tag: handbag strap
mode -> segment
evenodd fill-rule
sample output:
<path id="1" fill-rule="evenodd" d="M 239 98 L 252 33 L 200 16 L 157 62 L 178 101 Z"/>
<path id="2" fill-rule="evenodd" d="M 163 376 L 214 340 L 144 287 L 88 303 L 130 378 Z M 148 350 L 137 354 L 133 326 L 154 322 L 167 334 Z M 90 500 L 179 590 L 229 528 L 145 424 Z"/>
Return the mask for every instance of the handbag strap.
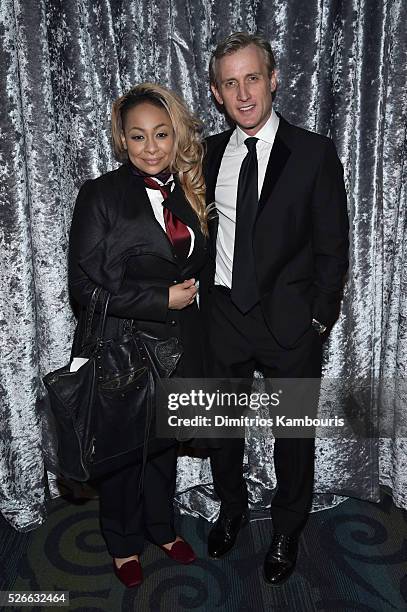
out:
<path id="1" fill-rule="evenodd" d="M 99 324 L 99 330 L 97 338 L 97 342 L 99 343 L 103 340 L 105 331 L 108 307 L 110 299 L 110 294 L 107 290 L 103 290 L 104 293 L 102 301 L 101 310 L 101 316 Z"/>
<path id="2" fill-rule="evenodd" d="M 86 310 L 86 318 L 84 339 L 82 343 L 82 347 L 89 343 L 92 336 L 92 328 L 96 307 L 102 295 L 101 308 L 101 317 L 100 317 L 97 335 L 97 342 L 99 343 L 103 340 L 106 324 L 108 306 L 110 298 L 110 293 L 102 288 L 101 286 L 97 286 L 93 291 L 90 301 Z"/>
<path id="3" fill-rule="evenodd" d="M 102 286 L 96 286 L 92 293 L 91 298 L 86 310 L 85 329 L 84 339 L 84 343 L 86 343 L 87 339 L 91 336 L 91 332 L 92 326 L 96 305 L 99 299 L 100 294 L 102 290 Z"/>

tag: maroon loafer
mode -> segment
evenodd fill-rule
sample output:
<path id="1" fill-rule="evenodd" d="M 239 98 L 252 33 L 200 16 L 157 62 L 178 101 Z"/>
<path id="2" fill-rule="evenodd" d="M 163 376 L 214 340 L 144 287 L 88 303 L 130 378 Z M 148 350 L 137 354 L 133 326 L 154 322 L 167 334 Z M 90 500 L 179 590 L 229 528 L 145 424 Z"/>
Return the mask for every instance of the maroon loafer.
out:
<path id="1" fill-rule="evenodd" d="M 113 564 L 114 572 L 118 579 L 128 588 L 134 587 L 140 585 L 143 579 L 142 570 L 140 562 L 136 560 L 131 560 L 124 563 L 119 569 L 116 565 L 115 561 L 113 559 Z"/>
<path id="2" fill-rule="evenodd" d="M 183 564 L 187 564 L 191 563 L 196 560 L 196 556 L 191 546 L 186 542 L 182 540 L 178 540 L 172 545 L 171 549 L 167 549 L 160 544 L 160 548 L 166 553 L 166 555 L 175 561 Z"/>

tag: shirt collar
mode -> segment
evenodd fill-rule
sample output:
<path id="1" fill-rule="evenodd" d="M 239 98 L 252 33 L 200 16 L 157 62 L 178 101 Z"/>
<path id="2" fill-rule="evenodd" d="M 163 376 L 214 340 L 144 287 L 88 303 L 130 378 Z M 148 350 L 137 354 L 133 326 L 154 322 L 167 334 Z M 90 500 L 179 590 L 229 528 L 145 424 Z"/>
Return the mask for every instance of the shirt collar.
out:
<path id="1" fill-rule="evenodd" d="M 162 186 L 170 184 L 174 179 L 173 174 L 171 174 L 165 183 L 155 176 L 151 176 L 150 178 L 152 179 L 160 185 Z"/>
<path id="2" fill-rule="evenodd" d="M 265 125 L 255 134 L 256 138 L 269 144 L 273 145 L 276 134 L 279 124 L 279 118 L 273 108 L 272 109 L 271 114 Z M 238 126 L 236 126 L 235 137 L 236 146 L 240 146 L 244 144 L 244 142 L 249 136 Z"/>

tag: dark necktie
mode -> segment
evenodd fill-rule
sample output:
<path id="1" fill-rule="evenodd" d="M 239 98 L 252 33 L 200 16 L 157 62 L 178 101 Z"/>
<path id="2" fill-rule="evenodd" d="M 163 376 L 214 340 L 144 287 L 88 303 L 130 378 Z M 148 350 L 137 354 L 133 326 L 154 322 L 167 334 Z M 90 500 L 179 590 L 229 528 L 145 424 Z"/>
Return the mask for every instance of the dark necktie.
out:
<path id="1" fill-rule="evenodd" d="M 191 241 L 190 233 L 186 225 L 165 206 L 165 201 L 169 196 L 171 189 L 172 181 L 165 185 L 161 185 L 155 181 L 152 177 L 145 176 L 144 181 L 147 187 L 152 189 L 159 190 L 163 196 L 164 200 L 163 205 L 164 221 L 167 235 L 178 257 L 186 259 L 188 257 Z"/>
<path id="2" fill-rule="evenodd" d="M 242 163 L 239 174 L 236 207 L 236 220 L 232 277 L 231 298 L 233 302 L 243 314 L 247 313 L 259 300 L 253 249 L 253 231 L 258 209 L 258 168 L 256 148 L 258 138 L 250 137 L 244 141 L 248 151 Z"/>

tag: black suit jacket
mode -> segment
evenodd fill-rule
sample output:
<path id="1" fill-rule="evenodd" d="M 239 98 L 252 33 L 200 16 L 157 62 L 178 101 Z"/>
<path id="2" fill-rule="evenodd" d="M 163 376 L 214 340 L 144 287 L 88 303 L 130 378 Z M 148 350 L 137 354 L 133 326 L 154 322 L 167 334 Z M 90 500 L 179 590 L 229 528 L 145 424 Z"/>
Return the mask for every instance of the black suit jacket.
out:
<path id="1" fill-rule="evenodd" d="M 179 261 L 167 236 L 155 217 L 142 179 L 131 172 L 129 165 L 125 164 L 116 170 L 84 183 L 78 195 L 73 216 L 70 237 L 69 260 L 69 287 L 74 301 L 80 305 L 81 314 L 75 340 L 74 351 L 78 352 L 84 339 L 84 314 L 95 286 L 101 286 L 111 293 L 106 328 L 106 337 L 119 337 L 123 332 L 125 321 L 132 319 L 136 327 L 162 338 L 177 336 L 182 342 L 187 359 L 183 361 L 191 367 L 187 374 L 191 376 L 200 375 L 194 365 L 200 362 L 198 334 L 201 328 L 198 309 L 195 303 L 182 310 L 168 310 L 168 289 L 171 285 L 192 277 L 197 278 L 207 259 L 207 244 L 199 225 L 198 219 L 185 197 L 178 182 L 166 202 L 166 206 L 195 232 L 195 242 L 193 252 L 186 260 Z M 99 321 L 96 316 L 94 332 Z"/>
<path id="2" fill-rule="evenodd" d="M 328 138 L 291 125 L 281 117 L 265 175 L 253 237 L 256 272 L 262 310 L 268 326 L 279 343 L 287 348 L 294 345 L 309 328 L 314 318 L 331 328 L 339 314 L 344 278 L 348 265 L 348 219 L 342 166 L 332 141 Z M 229 130 L 206 139 L 205 175 L 207 188 L 207 204 L 214 202 L 217 177 L 224 152 L 233 130 Z M 211 246 L 211 259 L 201 283 L 201 301 L 209 317 L 207 296 L 214 279 L 218 219 L 210 222 Z"/>

